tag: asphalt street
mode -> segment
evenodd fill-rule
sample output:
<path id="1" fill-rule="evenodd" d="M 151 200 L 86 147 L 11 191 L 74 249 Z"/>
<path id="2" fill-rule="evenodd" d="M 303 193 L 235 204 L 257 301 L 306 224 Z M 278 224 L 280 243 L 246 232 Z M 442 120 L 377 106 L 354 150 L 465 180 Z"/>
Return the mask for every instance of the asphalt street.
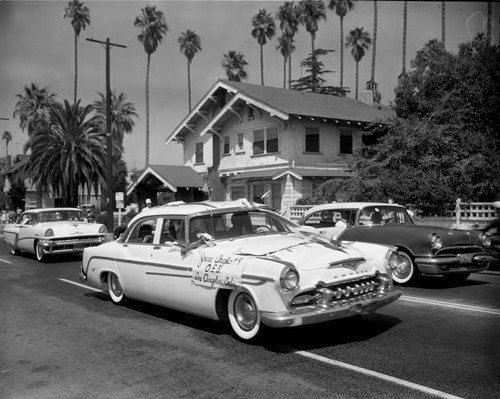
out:
<path id="1" fill-rule="evenodd" d="M 474 274 L 461 285 L 449 285 L 439 278 L 428 278 L 417 286 L 404 288 L 402 298 L 371 316 L 359 317 L 312 326 L 276 330 L 266 329 L 263 338 L 255 344 L 239 342 L 224 323 L 212 321 L 135 301 L 123 306 L 114 306 L 107 293 L 89 289 L 78 281 L 80 257 L 56 257 L 49 263 L 38 263 L 32 255 L 12 256 L 5 245 L 0 244 L 0 397 L 4 399 L 43 398 L 297 398 L 317 397 L 338 398 L 498 398 L 500 390 L 500 272 L 490 271 Z"/>

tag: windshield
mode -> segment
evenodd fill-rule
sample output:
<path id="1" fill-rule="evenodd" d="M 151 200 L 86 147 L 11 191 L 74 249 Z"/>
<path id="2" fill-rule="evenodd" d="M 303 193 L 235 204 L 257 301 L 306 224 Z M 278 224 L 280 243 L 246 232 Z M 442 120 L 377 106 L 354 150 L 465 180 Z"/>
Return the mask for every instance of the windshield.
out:
<path id="1" fill-rule="evenodd" d="M 189 241 L 194 242 L 198 240 L 201 234 L 206 233 L 210 234 L 215 239 L 227 239 L 249 235 L 256 235 L 274 233 L 290 232 L 290 229 L 276 217 L 268 213 L 253 210 L 251 211 L 243 211 L 224 213 L 220 213 L 212 215 L 206 215 L 192 218 L 189 223 Z"/>
<path id="2" fill-rule="evenodd" d="M 358 224 L 362 225 L 383 224 L 412 224 L 413 222 L 404 208 L 391 206 L 370 206 L 362 209 L 359 215 Z"/>
<path id="3" fill-rule="evenodd" d="M 52 211 L 42 212 L 37 215 L 37 221 L 40 222 L 67 221 L 81 221 L 82 219 L 80 211 L 72 210 L 58 210 L 56 211 Z"/>

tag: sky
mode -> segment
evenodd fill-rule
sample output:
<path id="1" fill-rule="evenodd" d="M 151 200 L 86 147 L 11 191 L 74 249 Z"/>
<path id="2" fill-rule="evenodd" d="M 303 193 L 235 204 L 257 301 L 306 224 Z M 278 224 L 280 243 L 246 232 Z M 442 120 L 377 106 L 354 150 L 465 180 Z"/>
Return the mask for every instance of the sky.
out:
<path id="1" fill-rule="evenodd" d="M 178 37 L 189 28 L 201 37 L 202 51 L 196 55 L 191 66 L 192 100 L 193 109 L 219 78 L 225 78 L 221 63 L 224 54 L 232 50 L 240 51 L 248 62 L 248 83 L 261 84 L 259 44 L 251 35 L 253 17 L 262 8 L 274 15 L 283 1 L 213 1 L 116 1 L 83 1 L 90 11 L 91 24 L 80 34 L 78 41 L 78 97 L 85 106 L 99 98 L 98 93 L 105 93 L 105 51 L 102 45 L 85 40 L 89 38 L 121 44 L 127 48 L 112 47 L 110 57 L 111 90 L 125 93 L 128 101 L 134 104 L 139 115 L 133 132 L 124 138 L 125 158 L 130 170 L 145 167 L 145 102 L 146 52 L 137 38 L 139 31 L 132 23 L 146 5 L 154 5 L 165 14 L 169 32 L 151 58 L 150 85 L 150 164 L 182 164 L 182 145 L 174 143 L 165 145 L 166 138 L 188 114 L 187 73 L 187 59 L 179 50 Z M 9 130 L 13 137 L 8 148 L 9 155 L 21 153 L 28 134 L 19 128 L 19 119 L 13 116 L 18 94 L 24 92 L 24 87 L 36 83 L 56 94 L 59 101 L 73 101 L 74 79 L 74 32 L 69 20 L 63 17 L 68 1 L 0 1 L 0 119 L 0 134 Z M 403 1 L 379 1 L 375 80 L 378 84 L 383 104 L 390 105 L 394 98 L 394 89 L 402 69 Z M 469 41 L 479 32 L 486 32 L 487 2 L 447 2 L 446 7 L 446 49 L 457 54 L 459 44 Z M 434 38 L 441 39 L 441 1 L 409 1 L 406 66 L 410 70 L 410 62 L 425 43 Z M 335 51 L 322 58 L 326 68 L 334 72 L 326 76 L 328 85 L 340 85 L 340 24 L 338 16 L 327 8 L 327 21 L 320 21 L 314 47 Z M 283 59 L 276 47 L 280 30 L 277 22 L 277 35 L 264 46 L 264 77 L 266 86 L 282 87 Z M 344 34 L 357 27 L 362 27 L 373 36 L 373 1 L 357 1 L 354 9 L 344 18 Z M 293 54 L 292 79 L 300 79 L 302 72 L 299 61 L 306 58 L 311 49 L 309 33 L 301 26 L 296 37 L 296 50 Z M 354 97 L 355 79 L 355 63 L 348 48 L 344 52 L 344 85 L 352 88 L 349 97 Z M 370 48 L 360 63 L 359 88 L 363 89 L 371 74 L 372 49 Z M 498 45 L 499 35 L 500 3 L 493 2 L 493 42 Z M 6 142 L 0 141 L 0 157 L 6 154 Z"/>

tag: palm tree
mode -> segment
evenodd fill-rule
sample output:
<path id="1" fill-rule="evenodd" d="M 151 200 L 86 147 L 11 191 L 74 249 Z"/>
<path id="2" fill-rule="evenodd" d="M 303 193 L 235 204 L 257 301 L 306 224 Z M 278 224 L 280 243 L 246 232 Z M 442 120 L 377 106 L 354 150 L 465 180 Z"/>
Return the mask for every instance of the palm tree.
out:
<path id="1" fill-rule="evenodd" d="M 283 88 L 286 89 L 286 82 L 287 74 L 286 69 L 287 59 L 289 63 L 291 62 L 290 57 L 291 57 L 291 53 L 295 50 L 295 46 L 292 38 L 284 34 L 278 38 L 278 42 L 277 49 L 279 49 L 284 59 L 283 62 Z"/>
<path id="2" fill-rule="evenodd" d="M 355 98 L 358 99 L 358 92 L 359 70 L 359 63 L 371 43 L 371 39 L 369 33 L 358 27 L 350 31 L 346 41 L 345 47 L 351 47 L 351 53 L 356 63 L 356 73 L 355 94 Z"/>
<path id="3" fill-rule="evenodd" d="M 304 25 L 309 34 L 310 32 L 312 49 L 311 54 L 315 54 L 315 45 L 314 45 L 317 29 L 318 31 L 318 24 L 321 19 L 326 20 L 326 15 L 325 6 L 323 1 L 313 0 L 301 0 L 299 3 L 299 11 L 300 9 L 299 19 L 300 23 Z"/>
<path id="4" fill-rule="evenodd" d="M 154 53 L 168 31 L 168 26 L 167 26 L 164 14 L 161 10 L 156 10 L 156 6 L 145 5 L 147 6 L 141 9 L 141 15 L 137 16 L 133 25 L 141 30 L 138 36 L 139 41 L 143 44 L 147 57 L 146 86 L 146 143 L 145 166 L 149 166 L 149 79 L 151 55 Z"/>
<path id="5" fill-rule="evenodd" d="M 252 20 L 252 24 L 253 28 L 251 32 L 252 37 L 256 38 L 260 47 L 261 78 L 261 85 L 264 85 L 264 75 L 263 52 L 263 46 L 267 43 L 267 39 L 271 40 L 275 33 L 276 26 L 275 25 L 274 19 L 271 14 L 264 9 L 260 9 L 258 13 L 254 16 Z"/>
<path id="6" fill-rule="evenodd" d="M 404 1 L 403 23 L 403 36 L 402 57 L 402 75 L 403 77 L 406 73 L 406 54 L 407 34 L 407 17 L 408 1 Z"/>
<path id="7" fill-rule="evenodd" d="M 19 117 L 20 121 L 19 126 L 24 131 L 26 130 L 28 134 L 28 140 L 24 147 L 25 154 L 30 147 L 30 141 L 35 129 L 42 129 L 48 127 L 50 120 L 50 108 L 55 102 L 56 94 L 50 93 L 48 87 L 41 87 L 35 83 L 31 83 L 31 85 L 24 87 L 24 93 L 15 95 L 18 99 L 18 100 L 15 106 L 14 117 Z"/>
<path id="8" fill-rule="evenodd" d="M 245 59 L 243 54 L 237 51 L 231 50 L 227 54 L 223 54 L 222 66 L 225 71 L 228 80 L 240 82 L 248 78 L 247 69 L 248 63 Z"/>
<path id="9" fill-rule="evenodd" d="M 103 122 L 101 116 L 93 114 L 93 106 L 80 107 L 80 101 L 71 105 L 65 100 L 64 105 L 60 104 L 51 107 L 51 126 L 38 129 L 33 133 L 31 145 L 31 154 L 25 171 L 31 178 L 32 182 L 42 189 L 52 189 L 55 196 L 62 196 L 65 204 L 75 206 L 78 202 L 78 191 L 80 187 L 90 193 L 92 187 L 97 191 L 99 185 L 105 185 L 106 179 L 106 137 L 102 127 Z"/>
<path id="10" fill-rule="evenodd" d="M 371 80 L 370 78 L 372 88 L 373 90 L 376 86 L 375 81 L 375 75 L 376 53 L 376 49 L 377 31 L 378 15 L 378 11 L 377 0 L 374 0 L 374 20 L 373 35 L 373 39 L 372 44 L 373 42 L 372 51 L 372 55 L 371 76 Z"/>
<path id="11" fill-rule="evenodd" d="M 299 23 L 300 23 L 298 19 L 299 13 L 298 7 L 293 2 L 287 1 L 282 5 L 280 6 L 276 14 L 276 18 L 280 21 L 280 28 L 283 33 L 283 37 L 286 37 L 288 40 L 287 46 L 289 50 L 288 61 L 288 88 L 290 89 L 292 80 L 291 76 L 292 66 L 292 54 L 296 47 L 293 45 L 294 39 L 293 39 L 298 30 Z"/>
<path id="12" fill-rule="evenodd" d="M 441 28 L 442 32 L 442 38 L 441 40 L 444 48 L 445 48 L 445 44 L 446 20 L 446 3 L 447 2 L 443 1 L 441 3 L 441 20 L 442 24 Z"/>
<path id="13" fill-rule="evenodd" d="M 12 136 L 11 132 L 7 131 L 4 131 L 2 138 L 2 140 L 4 140 L 6 144 L 6 156 L 8 156 L 8 147 L 9 143 L 12 141 Z"/>
<path id="14" fill-rule="evenodd" d="M 340 20 L 340 62 L 341 66 L 340 73 L 340 87 L 343 87 L 344 58 L 344 18 L 348 12 L 353 10 L 355 6 L 355 1 L 351 0 L 330 0 L 328 7 L 332 10 L 335 10 L 335 13 L 339 16 Z"/>
<path id="15" fill-rule="evenodd" d="M 126 94 L 122 92 L 117 95 L 114 90 L 111 94 L 111 129 L 113 141 L 120 150 L 120 156 L 114 156 L 115 159 L 120 158 L 123 153 L 123 142 L 125 133 L 132 133 L 135 123 L 133 118 L 139 118 L 133 103 L 128 102 Z M 97 114 L 105 121 L 106 115 L 106 95 L 99 93 L 100 98 L 93 103 L 93 107 Z M 103 131 L 105 131 L 105 127 L 103 125 Z"/>
<path id="16" fill-rule="evenodd" d="M 178 40 L 179 45 L 180 43 L 180 51 L 186 56 L 187 60 L 188 84 L 188 107 L 190 113 L 191 111 L 191 88 L 190 67 L 192 60 L 197 53 L 202 50 L 201 45 L 201 39 L 195 32 L 188 29 L 185 33 L 182 33 Z"/>
<path id="17" fill-rule="evenodd" d="M 64 18 L 68 18 L 71 20 L 71 24 L 74 30 L 74 54 L 75 66 L 74 89 L 74 101 L 76 104 L 77 98 L 77 89 L 78 67 L 78 38 L 81 31 L 86 29 L 87 26 L 90 25 L 90 13 L 88 8 L 84 4 L 78 0 L 71 0 L 65 10 Z"/>

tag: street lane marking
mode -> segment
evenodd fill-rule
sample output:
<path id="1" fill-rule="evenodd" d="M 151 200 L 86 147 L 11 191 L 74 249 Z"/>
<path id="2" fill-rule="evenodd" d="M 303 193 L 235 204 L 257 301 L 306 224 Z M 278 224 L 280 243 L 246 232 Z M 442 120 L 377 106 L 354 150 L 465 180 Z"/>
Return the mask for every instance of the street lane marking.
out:
<path id="1" fill-rule="evenodd" d="M 399 299 L 412 302 L 433 305 L 462 310 L 467 310 L 476 312 L 496 315 L 500 315 L 500 310 L 462 304 L 457 304 L 435 300 L 419 298 L 417 297 L 411 297 L 404 295 Z"/>
<path id="2" fill-rule="evenodd" d="M 12 262 L 2 259 L 0 259 L 0 261 L 8 264 L 12 264 Z"/>
<path id="3" fill-rule="evenodd" d="M 415 390 L 441 398 L 452 399 L 462 399 L 461 397 L 450 394 L 431 388 L 404 380 L 377 372 L 342 362 L 334 360 L 305 351 L 297 351 L 292 348 L 282 347 L 278 347 L 279 349 L 305 357 L 330 365 L 343 368 L 370 376 L 376 378 L 380 379 Z"/>
<path id="4" fill-rule="evenodd" d="M 102 290 L 91 287 L 69 280 L 61 278 L 58 278 L 58 280 L 71 284 L 84 288 L 90 290 L 97 292 L 103 292 Z"/>

